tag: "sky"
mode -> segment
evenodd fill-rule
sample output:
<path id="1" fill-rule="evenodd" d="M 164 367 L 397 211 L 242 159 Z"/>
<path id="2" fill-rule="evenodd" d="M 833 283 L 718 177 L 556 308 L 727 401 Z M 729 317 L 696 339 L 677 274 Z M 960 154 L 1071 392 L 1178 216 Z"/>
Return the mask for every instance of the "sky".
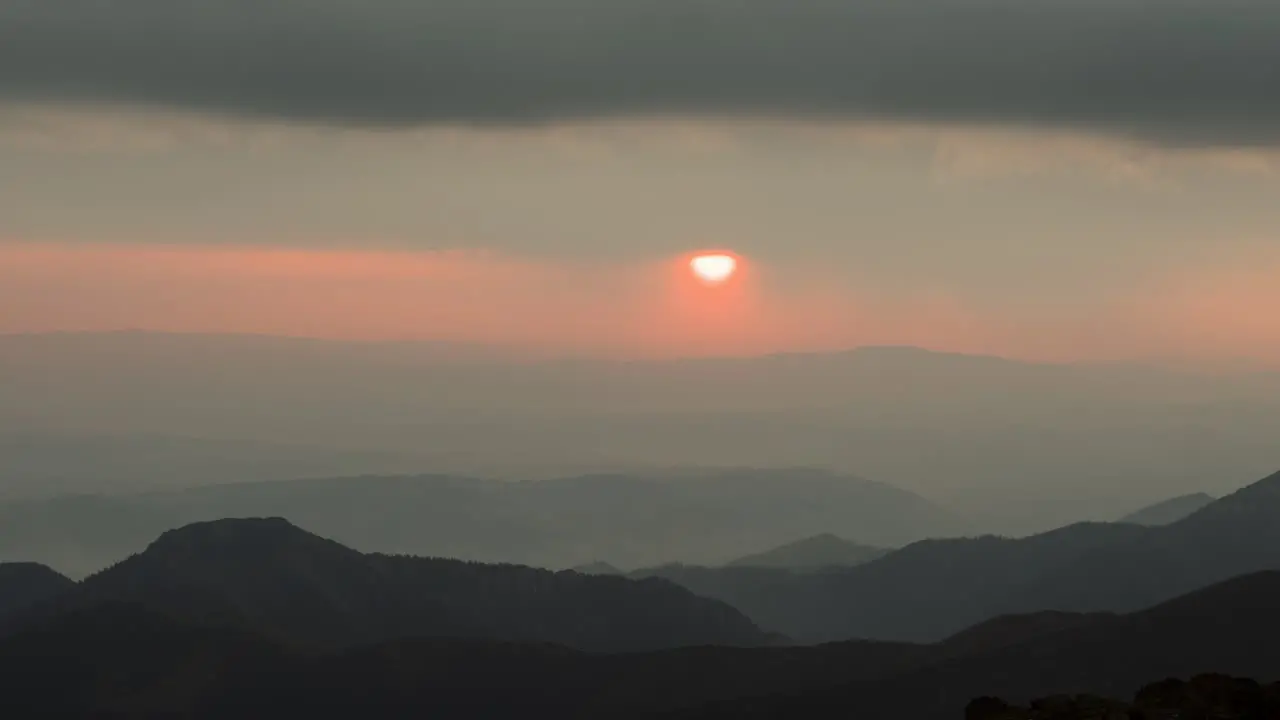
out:
<path id="1" fill-rule="evenodd" d="M 124 329 L 260 333 L 360 339 L 435 339 L 620 357 L 769 353 L 893 344 L 1051 360 L 1153 359 L 1280 364 L 1280 47 L 1280 5 L 1242 0 L 841 0 L 528 0 L 237 0 L 210 4 L 161 0 L 12 0 L 0 6 L 0 332 Z M 686 271 L 690 255 L 706 248 L 738 253 L 743 271 L 722 288 L 700 286 Z"/>

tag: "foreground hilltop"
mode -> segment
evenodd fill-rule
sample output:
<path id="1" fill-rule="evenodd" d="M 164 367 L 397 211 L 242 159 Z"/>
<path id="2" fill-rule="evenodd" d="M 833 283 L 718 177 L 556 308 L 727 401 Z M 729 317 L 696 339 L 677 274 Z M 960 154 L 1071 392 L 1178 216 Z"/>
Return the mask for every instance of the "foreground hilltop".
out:
<path id="1" fill-rule="evenodd" d="M 72 581 L 47 567 L 36 563 L 0 563 L 0 615 L 25 609 L 40 602 L 67 592 L 76 585 Z"/>
<path id="2" fill-rule="evenodd" d="M 661 580 L 639 582 L 622 578 L 427 558 L 365 554 L 307 532 L 280 518 L 213 521 L 166 532 L 143 552 L 85 580 L 30 612 L 47 617 L 108 602 L 132 603 L 179 618 L 243 628 L 284 643 L 300 647 L 341 648 L 412 637 L 461 637 L 555 643 L 590 651 L 635 651 L 694 645 L 756 646 L 773 640 L 733 608 Z"/>

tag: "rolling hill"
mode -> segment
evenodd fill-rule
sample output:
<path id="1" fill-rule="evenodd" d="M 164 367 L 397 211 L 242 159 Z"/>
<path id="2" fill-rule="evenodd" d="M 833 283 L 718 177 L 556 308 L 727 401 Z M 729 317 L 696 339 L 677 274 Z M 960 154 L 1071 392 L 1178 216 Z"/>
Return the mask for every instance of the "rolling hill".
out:
<path id="1" fill-rule="evenodd" d="M 1280 617 L 1272 609 L 1280 599 L 1280 572 L 1264 572 L 1236 578 L 1136 613 L 1095 618 L 1022 641 L 928 664 L 882 680 L 863 680 L 815 692 L 738 700 L 682 712 L 678 717 L 706 719 L 751 717 L 860 718 L 867 720 L 955 720 L 973 698 L 994 695 L 1018 704 L 1049 695 L 1086 693 L 1113 697 L 1127 696 L 1156 678 L 1185 678 L 1211 672 L 1267 679 L 1280 677 L 1280 656 L 1271 651 L 1271 643 L 1280 638 Z"/>

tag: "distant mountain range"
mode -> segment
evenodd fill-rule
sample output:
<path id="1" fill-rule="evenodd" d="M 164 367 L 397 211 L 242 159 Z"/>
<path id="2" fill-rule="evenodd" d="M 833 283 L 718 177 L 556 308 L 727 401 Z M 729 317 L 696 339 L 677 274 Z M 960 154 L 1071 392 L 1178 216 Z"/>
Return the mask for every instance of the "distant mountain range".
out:
<path id="1" fill-rule="evenodd" d="M 100 434 L 24 430 L 0 433 L 0 500 L 49 498 L 82 493 L 117 494 L 178 489 L 232 482 L 264 481 L 357 474 L 414 472 L 428 466 L 444 468 L 456 461 L 450 457 L 386 451 L 344 451 L 316 445 L 273 443 L 238 440 L 216 440 L 158 434 Z"/>
<path id="2" fill-rule="evenodd" d="M 862 348 L 846 352 L 660 361 L 540 360 L 430 343 L 331 342 L 293 338 L 132 332 L 0 336 L 0 378 L 6 378 L 0 399 L 0 436 L 41 429 L 87 437 L 110 435 L 133 457 L 114 457 L 88 441 L 84 455 L 38 453 L 25 476 L 11 475 L 0 452 L 0 496 L 40 488 L 39 472 L 62 492 L 78 488 L 111 494 L 144 480 L 152 487 L 300 477 L 417 472 L 524 479 L 671 467 L 825 467 L 893 484 L 966 511 L 987 531 L 1021 536 L 1084 519 L 1111 519 L 1160 492 L 1228 492 L 1276 465 L 1274 439 L 1280 432 L 1280 373 L 1190 373 L 1132 365 L 1057 365 L 933 352 L 907 347 Z M 842 527 L 812 527 L 734 551 L 717 562 L 822 531 L 864 543 L 885 544 Z M 201 442 L 245 443 L 242 456 L 233 447 L 180 447 L 174 436 Z M 313 448 L 310 464 L 289 449 Z M 421 459 L 409 468 L 398 463 L 405 457 Z"/>
<path id="3" fill-rule="evenodd" d="M 807 643 L 856 638 L 932 642 L 995 616 L 1046 610 L 1128 612 L 1243 573 L 1280 568 L 1280 473 L 1210 504 L 1182 520 L 1157 528 L 1126 524 L 1080 524 L 1022 539 L 992 537 L 921 541 L 857 567 L 806 574 L 765 568 L 710 568 L 667 566 L 640 574 L 668 578 L 703 596 L 718 598 L 738 608 L 763 627 Z"/>
<path id="4" fill-rule="evenodd" d="M 451 560 L 363 554 L 309 533 L 278 519 L 214 520 L 167 532 L 142 552 L 53 596 L 8 615 L 10 624 L 27 624 L 39 618 L 113 602 L 135 603 L 173 616 L 243 628 L 296 647 L 344 648 L 415 637 L 454 637 L 554 643 L 590 651 L 635 651 L 695 645 L 746 646 L 775 642 L 732 608 L 661 580 L 641 581 Z M 46 582 L 30 573 L 29 582 Z"/>
<path id="5" fill-rule="evenodd" d="M 1167 525 L 1179 521 L 1213 502 L 1216 498 L 1205 493 L 1196 493 L 1175 497 L 1143 508 L 1121 518 L 1120 522 L 1151 526 Z"/>
<path id="6" fill-rule="evenodd" d="M 228 517 L 282 517 L 360 550 L 523 564 L 555 568 L 572 567 L 602 559 L 622 567 L 647 567 L 675 560 L 719 565 L 763 546 L 776 545 L 816 531 L 835 532 L 869 544 L 892 545 L 931 536 L 958 534 L 968 526 L 957 516 L 909 492 L 846 475 L 798 468 L 689 471 L 665 475 L 599 475 L 520 483 L 445 476 L 363 477 L 211 486 L 183 491 L 112 496 L 77 496 L 0 504 L 0 559 L 40 561 L 72 576 L 84 576 L 143 548 L 155 535 L 190 523 Z"/>
<path id="7" fill-rule="evenodd" d="M 4 709 L 16 717 L 177 716 L 209 719 L 295 717 L 324 718 L 630 718 L 855 717 L 865 720 L 956 720 L 975 697 L 999 696 L 1014 704 L 1061 692 L 1124 696 L 1153 679 L 1215 671 L 1253 677 L 1279 677 L 1280 572 L 1239 577 L 1130 615 L 1045 613 L 994 620 L 932 645 L 857 641 L 810 647 L 768 647 L 769 638 L 724 605 L 698 599 L 665 583 L 409 558 L 362 555 L 276 520 L 222 520 L 169 532 L 141 554 L 30 609 L 8 614 L 0 641 L 0 677 L 5 677 Z M 584 648 L 670 648 L 622 654 L 581 652 L 546 640 L 562 640 Z M 741 648 L 687 646 L 726 643 L 765 645 Z"/>

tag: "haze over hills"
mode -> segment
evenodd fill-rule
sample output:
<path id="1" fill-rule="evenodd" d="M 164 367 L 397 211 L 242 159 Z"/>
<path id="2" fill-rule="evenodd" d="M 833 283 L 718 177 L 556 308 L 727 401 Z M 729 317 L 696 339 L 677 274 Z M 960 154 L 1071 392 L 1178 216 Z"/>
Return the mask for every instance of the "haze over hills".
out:
<path id="1" fill-rule="evenodd" d="M 826 466 L 908 488 L 962 507 L 988 531 L 1021 534 L 1091 518 L 1111 518 L 1161 492 L 1228 492 L 1274 466 L 1273 439 L 1280 431 L 1280 375 L 1260 373 L 1197 373 L 1133 366 L 1035 364 L 901 348 L 869 348 L 843 353 L 662 361 L 555 360 L 413 343 L 354 343 L 247 336 L 75 333 L 0 337 L 0 377 L 23 377 L 23 382 L 0 385 L 0 430 L 165 435 L 327 447 L 332 452 L 392 452 L 449 464 L 420 470 L 513 478 L 573 474 L 566 468 L 634 469 L 661 466 Z"/>
<path id="2" fill-rule="evenodd" d="M 458 462 L 457 458 L 385 451 L 342 451 L 319 446 L 262 443 L 253 441 L 205 439 L 156 434 L 94 434 L 26 431 L 0 434 L 0 499 L 57 497 L 72 494 L 118 494 L 239 482 L 285 480 L 307 477 L 329 477 L 351 474 L 412 472 L 426 466 L 445 467 Z"/>
<path id="3" fill-rule="evenodd" d="M 1140 509 L 1121 518 L 1120 522 L 1151 526 L 1167 525 L 1180 520 L 1188 516 L 1214 501 L 1214 497 L 1204 493 L 1194 493 L 1168 499 Z"/>
<path id="4" fill-rule="evenodd" d="M 641 567 L 676 560 L 719 565 L 763 546 L 781 543 L 817 530 L 835 532 L 877 544 L 898 544 L 933 535 L 951 535 L 965 530 L 964 520 L 909 492 L 848 476 L 800 468 L 793 469 L 686 472 L 678 476 L 604 475 L 519 483 L 445 476 L 365 477 L 224 485 L 182 491 L 105 497 L 82 496 L 0 504 L 0 559 L 33 559 L 79 577 L 138 551 L 159 533 L 193 522 L 230 517 L 280 516 L 364 551 L 416 554 L 564 569 L 600 559 L 625 567 Z"/>
<path id="5" fill-rule="evenodd" d="M 922 541 L 855 568 L 803 574 L 761 569 L 667 567 L 641 573 L 669 578 L 704 596 L 718 598 L 740 609 L 763 627 L 803 641 L 816 642 L 856 637 L 922 641 L 936 640 L 981 621 L 1001 615 L 1049 610 L 1088 612 L 1127 612 L 1245 573 L 1280 567 L 1280 477 L 1280 473 L 1211 503 L 1185 519 L 1166 526 L 1146 527 L 1129 524 L 1080 524 L 1022 539 L 990 537 Z"/>
<path id="6" fill-rule="evenodd" d="M 759 553 L 742 557 L 727 564 L 732 567 L 762 567 L 798 570 L 859 565 L 887 554 L 891 550 L 858 544 L 829 533 L 824 533 L 790 543 Z"/>
<path id="7" fill-rule="evenodd" d="M 24 612 L 10 613 L 9 623 L 28 624 L 36 619 L 113 602 L 136 603 L 170 615 L 248 629 L 293 646 L 333 649 L 418 637 L 452 637 L 555 643 L 590 651 L 633 651 L 697 645 L 743 646 L 767 644 L 774 641 L 734 609 L 659 580 L 644 581 L 439 559 L 363 554 L 294 527 L 283 519 L 244 519 L 200 523 L 167 532 L 141 552 L 30 609 L 33 619 L 24 619 Z"/>

